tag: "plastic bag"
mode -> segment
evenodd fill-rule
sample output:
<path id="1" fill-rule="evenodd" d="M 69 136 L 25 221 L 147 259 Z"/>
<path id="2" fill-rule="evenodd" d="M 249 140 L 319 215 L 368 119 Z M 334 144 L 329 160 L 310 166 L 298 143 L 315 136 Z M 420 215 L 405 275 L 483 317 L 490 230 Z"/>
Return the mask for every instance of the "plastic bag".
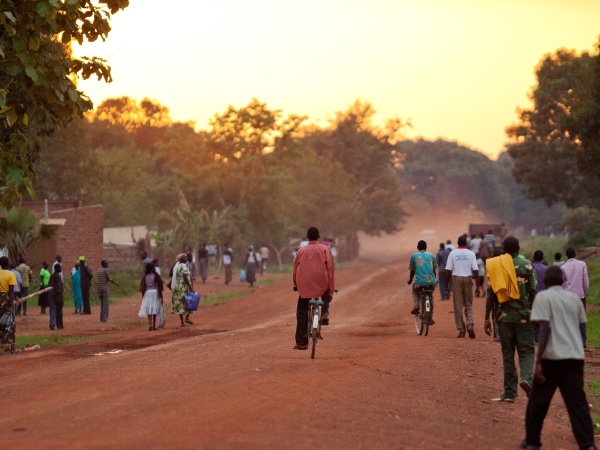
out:
<path id="1" fill-rule="evenodd" d="M 160 308 L 159 312 L 156 316 L 155 325 L 156 328 L 162 328 L 164 327 L 166 322 L 167 316 L 164 306 L 165 305 L 161 305 Z"/>
<path id="2" fill-rule="evenodd" d="M 184 306 L 185 310 L 190 311 L 196 311 L 198 308 L 201 296 L 197 293 L 193 292 L 186 294 L 184 298 Z"/>
<path id="3" fill-rule="evenodd" d="M 246 273 L 245 269 L 241 269 L 240 272 L 240 282 L 242 283 L 246 282 Z"/>

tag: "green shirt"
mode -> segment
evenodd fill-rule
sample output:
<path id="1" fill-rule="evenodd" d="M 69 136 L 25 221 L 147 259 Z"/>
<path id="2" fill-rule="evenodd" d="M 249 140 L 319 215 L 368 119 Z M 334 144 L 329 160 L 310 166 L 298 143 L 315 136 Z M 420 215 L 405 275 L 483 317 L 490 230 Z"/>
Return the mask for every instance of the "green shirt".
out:
<path id="1" fill-rule="evenodd" d="M 530 261 L 520 257 L 514 257 L 513 262 L 515 268 L 520 297 L 519 299 L 512 299 L 503 303 L 498 303 L 496 298 L 496 322 L 519 323 L 528 323 L 531 311 L 531 304 L 529 298 L 530 291 L 536 289 L 536 280 L 534 267 Z"/>
<path id="2" fill-rule="evenodd" d="M 50 277 L 50 272 L 46 269 L 42 268 L 40 272 L 40 277 L 43 285 L 47 287 L 49 283 Z"/>

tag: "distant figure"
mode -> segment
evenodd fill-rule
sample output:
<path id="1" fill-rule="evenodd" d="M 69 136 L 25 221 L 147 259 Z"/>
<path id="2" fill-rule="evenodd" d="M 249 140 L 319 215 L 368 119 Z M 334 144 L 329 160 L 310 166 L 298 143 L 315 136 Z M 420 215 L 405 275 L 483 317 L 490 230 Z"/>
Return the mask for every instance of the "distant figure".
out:
<path id="1" fill-rule="evenodd" d="M 566 250 L 567 261 L 560 267 L 562 269 L 564 280 L 562 287 L 566 290 L 575 294 L 580 298 L 585 312 L 587 294 L 589 287 L 589 280 L 586 262 L 575 259 L 576 254 L 575 249 L 571 247 Z M 584 348 L 586 347 L 587 337 L 586 328 L 586 324 L 584 323 L 579 325 Z"/>
<path id="2" fill-rule="evenodd" d="M 269 248 L 265 245 L 267 244 L 264 244 L 260 247 L 259 252 L 261 259 L 261 274 L 265 273 L 267 269 L 269 258 L 269 252 L 270 254 Z"/>
<path id="3" fill-rule="evenodd" d="M 229 284 L 232 280 L 232 268 L 233 252 L 228 243 L 226 243 L 223 248 L 222 259 L 223 264 L 225 272 L 225 285 Z"/>
<path id="4" fill-rule="evenodd" d="M 533 255 L 533 266 L 535 270 L 537 285 L 536 290 L 538 293 L 542 291 L 546 288 L 544 282 L 545 274 L 548 268 L 543 262 L 544 255 L 542 250 L 536 250 Z"/>
<path id="5" fill-rule="evenodd" d="M 440 300 L 443 301 L 449 298 L 448 289 L 446 277 L 446 273 L 445 269 L 450 251 L 446 248 L 444 243 L 439 243 L 439 250 L 436 255 L 436 262 L 438 266 L 439 270 L 438 276 L 439 280 Z"/>
<path id="6" fill-rule="evenodd" d="M 42 269 L 40 271 L 40 291 L 48 287 L 50 279 L 50 272 L 48 271 L 49 265 L 48 261 L 44 261 Z M 41 309 L 41 314 L 46 314 L 46 309 L 49 305 L 48 292 L 39 295 L 38 300 L 38 304 Z"/>
<path id="7" fill-rule="evenodd" d="M 555 259 L 553 263 L 553 266 L 556 266 L 561 267 L 564 263 L 564 261 L 562 261 L 562 255 L 560 252 L 556 252 L 554 256 Z"/>
<path id="8" fill-rule="evenodd" d="M 484 238 L 484 234 L 480 233 L 479 237 L 480 241 L 479 252 L 480 256 L 484 263 L 485 265 L 486 260 L 491 256 L 493 256 L 491 252 L 490 251 L 489 246 L 487 242 Z"/>
<path id="9" fill-rule="evenodd" d="M 466 237 L 460 236 L 457 241 L 459 248 L 451 251 L 449 255 L 446 267 L 446 279 L 452 279 L 452 293 L 454 305 L 454 316 L 456 326 L 459 332 L 456 338 L 464 338 L 466 331 L 471 339 L 475 338 L 474 326 L 473 303 L 473 278 L 478 279 L 478 270 L 475 255 L 472 251 L 466 248 Z M 463 313 L 466 318 L 466 326 L 463 317 Z"/>
<path id="10" fill-rule="evenodd" d="M 476 297 L 480 296 L 482 297 L 486 297 L 485 287 L 484 289 L 486 271 L 485 264 L 479 253 L 476 253 L 476 261 L 478 268 L 478 274 L 477 285 L 475 293 Z"/>
<path id="11" fill-rule="evenodd" d="M 520 443 L 520 448 L 537 449 L 541 447 L 541 433 L 544 420 L 557 387 L 559 388 L 567 410 L 574 436 L 580 449 L 596 449 L 594 438 L 594 429 L 584 388 L 584 356 L 581 335 L 577 328 L 586 323 L 585 309 L 578 296 L 563 289 L 563 274 L 559 267 L 549 267 L 545 274 L 545 282 L 546 290 L 538 294 L 532 307 L 531 320 L 540 324 L 540 338 L 534 372 L 533 388 L 527 405 L 525 421 L 526 437 Z"/>
<path id="12" fill-rule="evenodd" d="M 190 277 L 189 267 L 187 264 L 187 256 L 183 253 L 177 256 L 177 263 L 175 266 L 173 276 L 172 287 L 173 291 L 173 313 L 180 315 L 181 327 L 184 327 L 186 322 L 188 324 L 193 324 L 189 317 L 193 311 L 186 310 L 184 301 L 185 295 L 193 291 L 193 286 Z M 185 314 L 185 322 L 183 317 Z"/>
<path id="13" fill-rule="evenodd" d="M 19 264 L 16 268 L 21 276 L 21 297 L 27 297 L 29 294 L 29 287 L 32 280 L 32 271 L 30 267 L 26 264 L 25 260 L 22 256 L 19 260 Z M 27 315 L 27 300 L 26 300 L 17 306 L 17 314 L 20 315 L 23 310 L 23 315 Z"/>
<path id="14" fill-rule="evenodd" d="M 97 272 L 98 280 L 97 282 L 98 296 L 101 302 L 100 321 L 104 323 L 108 322 L 109 308 L 109 297 L 110 283 L 116 284 L 110 276 L 108 269 L 108 262 L 105 260 L 101 260 L 101 266 Z M 147 267 L 151 263 L 150 263 L 145 266 Z"/>
<path id="15" fill-rule="evenodd" d="M 246 254 L 245 264 L 246 276 L 246 280 L 250 285 L 252 288 L 255 281 L 256 283 L 256 271 L 260 269 L 257 255 L 254 251 L 253 245 L 249 245 Z"/>
<path id="16" fill-rule="evenodd" d="M 156 258 L 152 260 L 152 263 L 154 267 L 155 272 L 160 276 L 161 275 L 161 271 L 159 265 L 159 260 Z"/>
<path id="17" fill-rule="evenodd" d="M 490 229 L 484 237 L 485 242 L 487 242 L 490 256 L 491 257 L 495 256 L 494 253 L 494 248 L 495 238 L 491 229 Z"/>
<path id="18" fill-rule="evenodd" d="M 16 284 L 14 289 L 15 299 L 17 300 L 21 298 L 22 297 L 21 288 L 22 281 L 20 273 L 16 270 L 16 268 L 14 264 L 10 264 L 10 271 L 14 273 L 17 280 L 17 284 Z M 17 313 L 17 309 L 15 306 L 15 314 Z"/>
<path id="19" fill-rule="evenodd" d="M 62 268 L 62 264 L 56 264 L 53 266 L 54 270 L 50 278 L 50 285 L 53 289 L 49 293 L 50 315 L 50 321 L 49 326 L 52 331 L 56 328 L 63 329 L 63 310 L 64 302 L 63 291 Z"/>
<path id="20" fill-rule="evenodd" d="M 208 275 L 208 263 L 209 265 L 208 256 L 209 258 L 207 246 L 204 242 L 200 246 L 198 250 L 198 258 L 200 276 L 204 284 L 206 280 Z"/>
<path id="21" fill-rule="evenodd" d="M 190 247 L 190 251 L 186 254 L 187 258 L 187 262 L 190 272 L 190 276 L 191 280 L 195 280 L 195 275 L 196 265 L 195 261 L 196 261 L 193 253 Z"/>
<path id="22" fill-rule="evenodd" d="M 56 268 L 59 267 L 61 267 L 61 272 L 60 270 L 61 276 L 62 279 L 62 256 L 57 254 L 56 259 L 52 266 L 52 270 L 51 273 L 57 272 Z"/>
<path id="23" fill-rule="evenodd" d="M 437 284 L 436 273 L 438 266 L 435 256 L 431 253 L 426 251 L 427 245 L 423 239 L 417 242 L 417 252 L 412 255 L 409 262 L 409 271 L 410 271 L 408 283 L 409 285 L 413 284 L 412 288 L 413 306 L 411 314 L 415 315 L 420 313 L 419 296 L 420 291 L 425 287 L 430 288 L 434 291 Z M 433 315 L 434 311 L 434 300 L 432 294 L 430 303 L 431 317 L 429 325 L 434 325 Z"/>
<path id="24" fill-rule="evenodd" d="M 83 306 L 83 310 L 82 314 L 87 315 L 91 315 L 91 308 L 89 296 L 90 289 L 93 276 L 92 272 L 88 265 L 86 265 L 85 260 L 85 256 L 80 256 L 79 260 L 80 268 L 80 285 L 82 294 Z"/>
<path id="25" fill-rule="evenodd" d="M 142 303 L 138 315 L 141 317 L 148 317 L 149 331 L 156 330 L 156 315 L 160 313 L 160 308 L 163 303 L 163 282 L 154 265 L 151 263 L 146 265 L 145 272 L 140 281 L 140 291 L 142 294 Z"/>
<path id="26" fill-rule="evenodd" d="M 450 239 L 449 239 L 446 241 L 445 248 L 450 252 L 456 249 L 456 247 L 452 244 Z"/>
<path id="27" fill-rule="evenodd" d="M 506 237 L 508 233 L 505 223 L 502 223 L 500 228 L 499 235 L 500 238 L 502 242 Z"/>
<path id="28" fill-rule="evenodd" d="M 146 251 L 142 251 L 140 255 L 141 259 L 141 265 L 143 270 L 145 271 L 145 266 L 148 264 L 152 263 L 152 258 L 149 257 L 147 252 Z"/>
<path id="29" fill-rule="evenodd" d="M 476 254 L 480 252 L 480 250 L 482 239 L 476 235 L 474 234 L 473 234 L 468 245 L 469 249 L 474 253 Z"/>
<path id="30" fill-rule="evenodd" d="M 75 310 L 74 313 L 77 314 L 81 314 L 83 311 L 83 303 L 81 286 L 80 273 L 80 266 L 79 262 L 75 262 L 74 270 L 71 275 L 71 285 L 73 301 Z"/>

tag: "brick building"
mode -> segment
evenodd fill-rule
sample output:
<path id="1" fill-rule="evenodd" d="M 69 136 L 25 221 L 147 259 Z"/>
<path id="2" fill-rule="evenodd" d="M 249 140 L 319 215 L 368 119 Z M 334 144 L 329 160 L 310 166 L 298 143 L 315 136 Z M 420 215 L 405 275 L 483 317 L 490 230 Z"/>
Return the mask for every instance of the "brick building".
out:
<path id="1" fill-rule="evenodd" d="M 100 261 L 104 259 L 103 236 L 105 207 L 101 205 L 95 205 L 80 207 L 64 202 L 48 202 L 48 219 L 46 221 L 45 202 L 22 202 L 21 207 L 34 212 L 46 226 L 55 227 L 56 231 L 55 238 L 41 243 L 27 250 L 26 258 L 29 265 L 34 269 L 34 273 L 40 269 L 44 260 L 52 264 L 57 254 L 63 255 L 62 261 L 65 272 L 69 273 L 71 268 L 81 255 L 86 256 L 86 262 L 94 272 L 100 265 Z"/>

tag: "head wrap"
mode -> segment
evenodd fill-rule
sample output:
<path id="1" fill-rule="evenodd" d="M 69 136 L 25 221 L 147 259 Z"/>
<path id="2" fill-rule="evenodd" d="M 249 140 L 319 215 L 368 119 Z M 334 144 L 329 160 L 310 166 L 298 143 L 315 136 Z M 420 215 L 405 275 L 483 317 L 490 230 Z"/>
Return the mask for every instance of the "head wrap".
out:
<path id="1" fill-rule="evenodd" d="M 179 260 L 183 257 L 187 257 L 185 253 L 182 253 L 177 256 L 176 261 L 181 261 Z"/>
<path id="2" fill-rule="evenodd" d="M 79 259 L 79 261 L 85 261 L 85 256 L 80 256 Z"/>

